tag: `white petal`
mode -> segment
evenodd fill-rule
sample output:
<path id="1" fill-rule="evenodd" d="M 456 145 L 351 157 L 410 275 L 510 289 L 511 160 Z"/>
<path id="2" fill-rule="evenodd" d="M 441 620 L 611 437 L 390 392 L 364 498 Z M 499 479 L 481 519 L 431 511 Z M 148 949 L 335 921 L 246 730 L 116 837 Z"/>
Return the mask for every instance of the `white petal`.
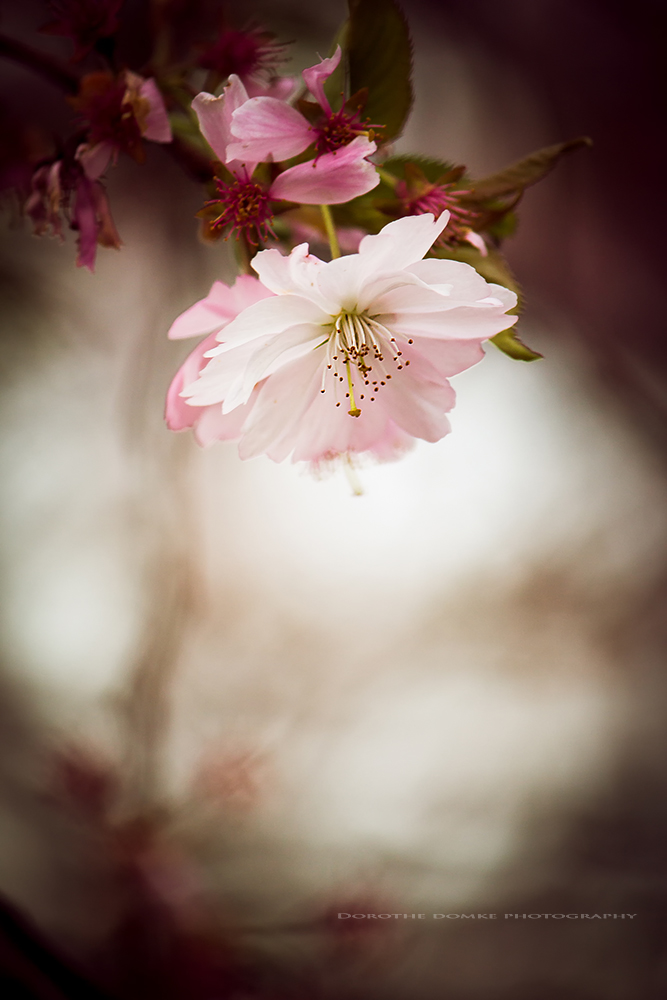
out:
<path id="1" fill-rule="evenodd" d="M 379 234 L 365 237 L 361 242 L 359 251 L 365 274 L 369 276 L 375 273 L 401 270 L 422 259 L 445 227 L 449 217 L 449 212 L 443 212 L 437 220 L 429 213 L 401 218 L 385 226 Z"/>
<path id="2" fill-rule="evenodd" d="M 319 389 L 323 357 L 319 352 L 312 352 L 287 366 L 266 380 L 258 394 L 257 401 L 247 422 L 239 446 L 239 453 L 243 460 L 266 452 L 274 461 L 282 461 L 293 449 L 300 422 Z"/>
<path id="3" fill-rule="evenodd" d="M 281 368 L 315 349 L 322 340 L 321 336 L 313 338 L 313 326 L 309 324 L 293 327 L 272 339 L 251 355 L 244 369 L 226 395 L 222 412 L 228 412 L 237 406 L 247 401 L 255 386 L 266 377 L 272 375 Z"/>
<path id="4" fill-rule="evenodd" d="M 287 294 L 273 296 L 249 306 L 224 328 L 224 342 L 210 356 L 223 353 L 236 347 L 242 343 L 266 336 L 278 334 L 292 326 L 304 323 L 311 323 L 317 327 L 330 324 L 331 318 L 317 304 L 301 295 Z"/>
<path id="5" fill-rule="evenodd" d="M 411 312 L 395 313 L 378 321 L 385 323 L 392 331 L 408 337 L 430 337 L 446 339 L 487 339 L 515 324 L 519 317 L 506 315 L 500 308 L 486 304 L 462 304 L 450 309 L 424 313 Z"/>
<path id="6" fill-rule="evenodd" d="M 303 243 L 293 249 L 287 257 L 275 249 L 260 251 L 250 263 L 259 276 L 262 284 L 278 294 L 293 292 L 308 298 L 322 308 L 327 314 L 334 315 L 336 303 L 328 300 L 320 293 L 318 277 L 328 265 L 316 256 L 309 253 L 308 243 Z"/>

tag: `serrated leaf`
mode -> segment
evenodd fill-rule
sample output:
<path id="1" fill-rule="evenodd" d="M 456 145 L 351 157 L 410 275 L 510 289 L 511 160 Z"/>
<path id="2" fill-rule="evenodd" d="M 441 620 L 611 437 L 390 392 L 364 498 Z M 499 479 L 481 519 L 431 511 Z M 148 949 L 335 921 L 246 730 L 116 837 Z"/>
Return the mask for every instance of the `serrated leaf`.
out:
<path id="1" fill-rule="evenodd" d="M 510 328 L 490 338 L 491 342 L 501 351 L 513 359 L 528 362 L 541 359 L 544 356 L 527 347 L 518 337 L 515 333 L 514 328 Z"/>
<path id="2" fill-rule="evenodd" d="M 472 195 L 476 201 L 480 201 L 512 195 L 537 182 L 549 172 L 564 155 L 583 146 L 591 146 L 593 141 L 584 136 L 541 149 L 497 173 L 472 183 Z"/>
<path id="3" fill-rule="evenodd" d="M 415 166 L 419 168 L 430 183 L 436 183 L 441 181 L 445 183 L 458 182 L 465 173 L 465 168 L 447 162 L 420 156 L 411 155 L 407 156 L 393 156 L 383 162 L 382 167 L 387 171 L 400 179 L 405 179 L 406 169 Z"/>
<path id="4" fill-rule="evenodd" d="M 351 94 L 367 86 L 369 94 L 364 114 L 371 124 L 384 126 L 379 138 L 383 142 L 393 139 L 400 134 L 410 111 L 413 99 L 411 79 L 412 61 L 412 46 L 408 27 L 404 15 L 394 0 L 349 0 L 350 17 L 346 34 L 346 52 L 349 71 L 349 85 Z"/>

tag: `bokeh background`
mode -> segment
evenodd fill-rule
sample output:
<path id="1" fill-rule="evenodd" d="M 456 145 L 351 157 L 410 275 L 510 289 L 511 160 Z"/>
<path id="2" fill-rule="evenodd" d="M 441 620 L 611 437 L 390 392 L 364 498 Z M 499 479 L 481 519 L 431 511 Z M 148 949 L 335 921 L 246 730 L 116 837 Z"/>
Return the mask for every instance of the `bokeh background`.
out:
<path id="1" fill-rule="evenodd" d="M 465 164 L 481 177 L 539 147 L 587 133 L 595 145 L 567 159 L 522 201 L 519 230 L 505 248 L 528 299 L 519 332 L 546 360 L 525 366 L 490 348 L 484 363 L 458 377 L 452 436 L 387 466 L 360 468 L 364 496 L 356 496 L 342 471 L 318 480 L 297 466 L 238 460 L 233 443 L 201 452 L 188 435 L 169 435 L 161 421 L 165 388 L 189 346 L 165 340 L 173 317 L 234 271 L 228 246 L 200 244 L 195 218 L 203 192 L 162 149 L 151 148 L 146 166 L 121 161 L 107 184 L 123 250 L 100 251 L 95 275 L 75 269 L 73 246 L 37 239 L 7 207 L 2 242 L 2 616 L 0 849 L 1 957 L 9 997 L 230 998 L 450 998 L 454 1000 L 657 1000 L 667 993 L 666 721 L 667 365 L 664 313 L 664 95 L 658 2 L 404 0 L 414 40 L 416 107 L 397 148 Z M 293 73 L 325 54 L 346 10 L 339 1 L 259 0 L 235 19 L 255 18 L 294 44 Z M 58 127 L 70 111 L 56 89 L 5 59 L 0 72 L 5 105 Z M 65 55 L 66 43 L 35 33 L 48 17 L 43 4 L 28 0 L 3 6 L 1 30 Z M 498 920 L 357 922 L 337 920 L 337 912 L 498 913 Z M 141 60 L 147 7 L 127 0 L 123 44 L 130 60 Z M 635 919 L 587 921 L 504 920 L 504 913 L 636 913 Z"/>

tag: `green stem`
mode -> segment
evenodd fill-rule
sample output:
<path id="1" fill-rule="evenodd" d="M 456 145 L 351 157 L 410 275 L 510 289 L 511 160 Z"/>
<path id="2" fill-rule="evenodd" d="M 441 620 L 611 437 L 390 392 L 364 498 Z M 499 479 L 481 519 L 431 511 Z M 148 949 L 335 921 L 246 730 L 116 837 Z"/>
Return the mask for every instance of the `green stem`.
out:
<path id="1" fill-rule="evenodd" d="M 376 165 L 376 170 L 380 177 L 382 181 L 393 189 L 395 189 L 398 183 L 398 178 L 396 177 L 388 171 Z"/>
<path id="2" fill-rule="evenodd" d="M 329 205 L 321 205 L 320 207 L 327 235 L 330 247 L 332 259 L 335 259 L 341 256 L 339 243 L 330 207 Z"/>
<path id="3" fill-rule="evenodd" d="M 237 262 L 240 270 L 242 274 L 251 275 L 254 273 L 251 267 L 251 253 L 248 241 L 243 231 L 236 242 Z"/>

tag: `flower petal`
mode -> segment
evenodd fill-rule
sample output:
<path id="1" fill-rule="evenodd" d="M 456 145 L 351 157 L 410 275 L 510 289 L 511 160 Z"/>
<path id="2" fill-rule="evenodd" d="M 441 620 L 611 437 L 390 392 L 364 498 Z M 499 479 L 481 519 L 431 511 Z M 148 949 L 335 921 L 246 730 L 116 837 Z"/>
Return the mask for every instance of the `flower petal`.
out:
<path id="1" fill-rule="evenodd" d="M 311 323 L 317 327 L 330 324 L 331 318 L 317 305 L 308 299 L 296 294 L 286 294 L 273 296 L 249 306 L 225 328 L 224 343 L 220 344 L 209 356 L 215 356 L 226 352 L 244 343 L 260 338 L 277 334 L 295 325 L 306 323 Z"/>
<path id="2" fill-rule="evenodd" d="M 171 383 L 167 395 L 165 411 L 165 419 L 169 430 L 179 431 L 193 426 L 199 418 L 200 412 L 197 408 L 189 404 L 180 394 L 185 386 L 195 381 L 205 364 L 204 354 L 209 348 L 215 345 L 215 334 L 211 334 L 199 343 L 182 364 Z"/>
<path id="3" fill-rule="evenodd" d="M 108 166 L 114 151 L 113 143 L 107 142 L 101 142 L 91 146 L 82 143 L 77 149 L 75 154 L 75 158 L 81 165 L 87 177 L 92 180 L 96 180 L 104 173 Z"/>
<path id="4" fill-rule="evenodd" d="M 319 390 L 323 357 L 319 352 L 311 352 L 269 377 L 259 391 L 256 402 L 245 426 L 239 446 L 240 458 L 245 459 L 265 453 L 273 460 L 279 462 L 288 456 L 293 449 L 301 420 Z"/>
<path id="5" fill-rule="evenodd" d="M 446 378 L 457 374 L 473 366 L 483 359 L 485 355 L 480 340 L 458 340 L 452 339 L 442 340 L 431 338 L 420 338 L 415 341 L 415 351 L 432 366 L 439 375 Z"/>
<path id="6" fill-rule="evenodd" d="M 139 95 L 148 101 L 150 109 L 146 118 L 143 133 L 144 137 L 149 140 L 160 143 L 167 143 L 172 141 L 172 132 L 164 101 L 155 81 L 152 77 L 144 81 L 140 88 Z"/>
<path id="7" fill-rule="evenodd" d="M 219 281 L 215 281 L 207 297 L 196 303 L 179 316 L 172 325 L 168 333 L 169 339 L 179 339 L 206 334 L 213 330 L 219 330 L 225 326 L 241 311 L 249 305 L 271 296 L 271 292 L 259 281 L 251 275 L 242 275 L 237 278 L 235 284 L 231 287 Z"/>
<path id="8" fill-rule="evenodd" d="M 228 412 L 240 404 L 246 402 L 254 388 L 258 383 L 293 361 L 314 350 L 322 339 L 321 335 L 313 336 L 315 329 L 310 323 L 292 327 L 279 335 L 274 337 L 252 354 L 244 370 L 225 396 L 223 407 L 223 412 Z"/>
<path id="9" fill-rule="evenodd" d="M 436 221 L 431 213 L 405 217 L 390 223 L 383 228 L 379 234 L 365 237 L 361 242 L 359 252 L 365 275 L 386 271 L 399 271 L 422 259 L 444 229 L 449 219 L 449 213 L 444 211 Z"/>
<path id="10" fill-rule="evenodd" d="M 379 317 L 379 321 L 388 323 L 392 330 L 406 337 L 431 337 L 445 339 L 487 339 L 515 324 L 518 318 L 504 313 L 502 304 L 495 305 L 487 303 L 480 302 L 472 304 L 461 304 L 447 310 L 421 313 L 397 312 L 386 318 Z"/>
<path id="11" fill-rule="evenodd" d="M 248 100 L 247 93 L 238 75 L 232 74 L 220 98 L 204 92 L 197 95 L 192 102 L 192 107 L 197 116 L 201 132 L 218 159 L 225 164 L 232 173 L 236 173 L 243 168 L 243 163 L 228 161 L 227 146 L 234 140 L 231 131 L 231 120 L 233 112 Z M 250 174 L 257 163 L 245 162 L 246 168 Z"/>
<path id="12" fill-rule="evenodd" d="M 422 358 L 417 351 L 402 347 L 404 360 L 410 360 L 410 368 L 405 367 L 383 386 L 373 405 L 380 405 L 399 427 L 414 437 L 433 442 L 445 436 L 451 429 L 446 413 L 453 408 L 456 399 L 454 390 L 445 378 L 434 378 L 434 370 L 427 360 Z"/>
<path id="13" fill-rule="evenodd" d="M 308 89 L 320 105 L 327 113 L 331 113 L 331 107 L 327 99 L 323 88 L 324 82 L 334 71 L 338 67 L 341 57 L 341 48 L 339 44 L 333 56 L 327 58 L 321 59 L 319 63 L 303 71 L 302 75 Z"/>
<path id="14" fill-rule="evenodd" d="M 251 265 L 257 272 L 263 285 L 278 294 L 294 292 L 312 300 L 326 313 L 332 316 L 338 312 L 338 303 L 334 300 L 328 300 L 320 293 L 318 279 L 328 265 L 309 252 L 308 244 L 299 244 L 287 257 L 274 249 L 261 251 L 253 258 Z"/>
<path id="15" fill-rule="evenodd" d="M 284 160 L 299 154 L 313 142 L 313 131 L 305 117 L 294 108 L 282 101 L 271 97 L 257 97 L 248 100 L 234 111 L 231 120 L 231 136 L 227 154 L 228 159 L 259 162 Z"/>
<path id="16" fill-rule="evenodd" d="M 258 389 L 247 403 L 238 407 L 229 413 L 223 414 L 221 404 L 205 407 L 198 411 L 194 409 L 195 413 L 200 412 L 195 427 L 195 438 L 201 446 L 206 447 L 217 441 L 234 440 L 241 435 L 243 427 L 256 401 Z"/>
<path id="17" fill-rule="evenodd" d="M 269 192 L 272 198 L 307 204 L 340 204 L 366 193 L 378 185 L 380 179 L 374 165 L 364 159 L 376 151 L 376 144 L 363 136 L 357 136 L 351 143 L 333 152 L 322 155 L 319 159 L 302 163 L 288 169 L 273 182 Z M 362 241 L 361 246 L 369 237 Z"/>
<path id="18" fill-rule="evenodd" d="M 76 263 L 79 267 L 86 266 L 91 272 L 94 272 L 97 242 L 98 226 L 93 185 L 97 183 L 82 175 L 77 183 L 74 201 L 73 216 L 74 222 L 78 232 L 78 251 Z"/>

